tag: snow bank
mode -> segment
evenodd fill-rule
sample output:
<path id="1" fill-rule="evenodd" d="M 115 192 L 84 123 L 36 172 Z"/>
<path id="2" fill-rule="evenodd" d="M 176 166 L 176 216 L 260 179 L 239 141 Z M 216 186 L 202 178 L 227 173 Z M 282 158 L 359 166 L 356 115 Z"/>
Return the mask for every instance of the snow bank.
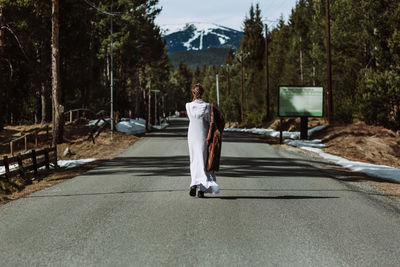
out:
<path id="1" fill-rule="evenodd" d="M 301 148 L 306 147 L 319 148 L 323 148 L 327 147 L 326 145 L 322 143 L 322 141 L 318 139 L 313 139 L 315 140 L 284 140 L 284 144 L 285 143 L 292 146 Z"/>
<path id="2" fill-rule="evenodd" d="M 57 163 L 59 167 L 64 168 L 70 168 L 74 167 L 88 163 L 92 162 L 96 160 L 95 158 L 87 158 L 87 159 L 69 160 L 58 160 Z"/>
<path id="3" fill-rule="evenodd" d="M 120 122 L 115 125 L 115 128 L 117 131 L 132 135 L 141 134 L 146 132 L 146 126 L 145 128 L 146 123 L 145 119 L 141 118 L 132 119 L 126 118 L 122 118 Z M 154 125 L 154 126 L 149 123 L 149 127 L 152 127 L 156 129 L 163 129 L 169 125 L 168 123 L 164 121 L 161 125 Z M 98 120 L 91 120 L 88 125 L 90 126 L 94 126 L 97 121 Z M 100 121 L 98 125 L 100 125 L 104 124 L 104 121 Z M 108 117 L 106 120 L 110 120 Z"/>
<path id="4" fill-rule="evenodd" d="M 98 119 L 94 120 L 89 121 L 88 126 L 95 126 L 95 125 L 98 120 Z M 100 120 L 98 124 L 96 125 L 100 126 L 104 124 L 104 120 Z M 104 119 L 107 121 L 108 121 L 112 120 L 109 118 Z"/>
<path id="5" fill-rule="evenodd" d="M 272 130 L 273 129 L 256 128 L 252 128 L 248 129 L 244 128 L 227 128 L 223 130 L 229 132 L 241 132 L 259 134 L 263 135 L 267 135 L 278 138 L 280 137 L 280 131 Z M 285 139 L 300 139 L 300 132 L 292 132 L 284 131 L 282 132 L 284 140 Z M 317 126 L 313 128 L 308 130 L 308 136 L 311 136 L 314 132 L 319 131 L 326 128 L 326 126 Z"/>
<path id="6" fill-rule="evenodd" d="M 116 125 L 116 129 L 117 131 L 132 135 L 145 133 L 146 131 L 146 122 L 143 118 L 131 119 L 124 118 L 117 124 Z M 149 126 L 151 126 L 150 123 Z"/>
<path id="7" fill-rule="evenodd" d="M 119 123 L 115 125 L 116 130 L 120 132 L 123 132 L 129 134 L 138 134 L 146 132 L 145 127 L 145 120 L 141 118 L 131 119 L 126 118 L 122 118 L 120 123 L 119 121 Z M 93 120 L 89 121 L 88 125 L 90 126 L 94 126 L 98 120 L 96 119 L 97 120 Z M 98 124 L 98 126 L 100 126 L 104 124 L 104 122 L 102 119 Z M 110 121 L 111 119 L 106 117 L 106 121 Z"/>
<path id="8" fill-rule="evenodd" d="M 66 168 L 70 168 L 74 167 L 91 162 L 95 161 L 97 159 L 93 158 L 89 158 L 87 159 L 69 160 L 58 160 L 57 163 L 59 167 Z M 0 175 L 4 174 L 5 172 L 5 168 L 6 167 L 2 166 L 0 168 Z M 18 164 L 13 164 L 15 165 L 10 165 L 10 171 L 18 167 Z M 44 166 L 40 168 L 38 169 L 43 169 L 46 167 Z M 52 168 L 53 166 L 54 168 L 53 164 L 50 164 Z"/>
<path id="9" fill-rule="evenodd" d="M 376 165 L 372 164 L 353 161 L 348 160 L 341 157 L 329 154 L 324 152 L 320 149 L 311 147 L 304 146 L 300 146 L 300 148 L 306 150 L 311 151 L 318 154 L 322 157 L 330 161 L 349 169 L 353 171 L 364 173 L 373 177 L 380 178 L 384 178 L 388 180 L 400 183 L 400 169 L 387 166 L 383 165 Z"/>
<path id="10" fill-rule="evenodd" d="M 153 125 L 152 127 L 159 130 L 160 130 L 165 128 L 170 125 L 165 121 L 163 121 L 161 125 Z"/>
<path id="11" fill-rule="evenodd" d="M 10 171 L 17 168 L 18 166 L 18 164 L 13 164 L 15 165 L 9 165 L 9 169 Z M 4 166 L 0 166 L 0 175 L 4 174 L 5 172 L 5 168 Z"/>
<path id="12" fill-rule="evenodd" d="M 369 175 L 373 177 L 379 178 L 383 178 L 388 180 L 400 183 L 400 169 L 382 165 L 376 165 L 372 164 L 353 161 L 348 160 L 341 157 L 332 155 L 324 152 L 320 149 L 326 147 L 319 139 L 311 140 L 299 140 L 300 136 L 300 132 L 288 132 L 284 131 L 283 134 L 284 142 L 289 145 L 305 150 L 314 152 L 321 156 L 321 157 L 346 168 L 351 170 Z M 223 131 L 234 132 L 242 132 L 260 134 L 265 135 L 269 135 L 275 137 L 279 137 L 280 134 L 279 131 L 275 131 L 270 129 L 256 128 L 247 129 L 235 128 L 228 128 Z M 321 130 L 327 127 L 325 126 L 317 126 L 307 131 L 309 136 L 313 133 Z"/>

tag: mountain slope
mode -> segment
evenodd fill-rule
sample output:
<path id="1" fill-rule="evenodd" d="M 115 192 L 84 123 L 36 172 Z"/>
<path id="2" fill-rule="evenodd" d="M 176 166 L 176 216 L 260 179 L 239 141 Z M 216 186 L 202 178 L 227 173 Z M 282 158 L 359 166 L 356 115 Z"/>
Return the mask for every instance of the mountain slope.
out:
<path id="1" fill-rule="evenodd" d="M 178 51 L 203 50 L 211 48 L 228 48 L 231 44 L 234 49 L 239 48 L 243 34 L 239 31 L 215 24 L 203 23 L 186 23 L 188 24 L 172 25 L 165 25 L 163 28 L 165 33 L 163 37 L 168 48 L 168 53 L 172 53 Z"/>

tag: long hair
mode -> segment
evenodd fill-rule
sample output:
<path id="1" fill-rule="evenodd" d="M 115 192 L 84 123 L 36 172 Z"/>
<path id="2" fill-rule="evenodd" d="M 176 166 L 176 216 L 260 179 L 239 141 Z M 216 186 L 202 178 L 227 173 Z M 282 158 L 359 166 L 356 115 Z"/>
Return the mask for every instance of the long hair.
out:
<path id="1" fill-rule="evenodd" d="M 194 100 L 198 99 L 202 99 L 201 98 L 204 92 L 204 89 L 200 83 L 196 83 L 193 87 L 192 92 L 194 99 Z"/>

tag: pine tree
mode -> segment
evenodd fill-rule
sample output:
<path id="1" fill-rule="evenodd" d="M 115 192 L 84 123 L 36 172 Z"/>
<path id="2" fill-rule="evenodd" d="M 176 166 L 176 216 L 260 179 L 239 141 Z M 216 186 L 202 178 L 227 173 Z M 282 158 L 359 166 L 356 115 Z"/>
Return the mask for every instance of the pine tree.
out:
<path id="1" fill-rule="evenodd" d="M 249 17 L 246 17 L 244 21 L 244 29 L 243 38 L 241 42 L 241 50 L 249 55 L 244 62 L 246 73 L 245 78 L 245 109 L 245 115 L 247 123 L 253 125 L 260 125 L 266 114 L 265 99 L 265 88 L 264 83 L 265 79 L 263 70 L 264 68 L 264 58 L 265 46 L 263 34 L 263 26 L 261 12 L 258 4 L 256 4 L 255 10 L 252 4 L 249 11 Z"/>
<path id="2" fill-rule="evenodd" d="M 55 146 L 55 145 L 63 142 L 63 131 L 64 123 L 63 119 L 64 107 L 61 103 L 61 91 L 60 78 L 59 45 L 59 4 L 58 0 L 52 0 L 52 88 L 53 110 L 53 134 L 52 145 Z"/>
<path id="3" fill-rule="evenodd" d="M 3 30 L 4 25 L 3 18 L 3 7 L 1 3 L 0 4 L 0 115 L 0 130 L 3 130 L 4 124 L 6 122 L 5 109 L 5 86 L 6 82 L 5 75 L 6 70 L 5 63 L 4 51 Z"/>

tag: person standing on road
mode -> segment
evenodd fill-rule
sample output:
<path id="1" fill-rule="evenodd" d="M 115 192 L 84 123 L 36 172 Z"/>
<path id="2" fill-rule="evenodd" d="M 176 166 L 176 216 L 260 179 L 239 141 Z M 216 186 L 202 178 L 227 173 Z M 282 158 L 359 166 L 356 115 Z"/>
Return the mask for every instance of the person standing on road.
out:
<path id="1" fill-rule="evenodd" d="M 204 197 L 204 193 L 219 193 L 219 189 L 214 172 L 210 172 L 206 171 L 207 151 L 207 145 L 206 141 L 209 130 L 211 117 L 210 112 L 210 104 L 202 100 L 204 90 L 201 84 L 197 82 L 192 89 L 193 101 L 189 103 L 186 103 L 186 109 L 190 122 L 188 132 L 188 142 L 190 157 L 190 165 L 191 181 L 189 195 L 195 197 L 197 189 L 199 198 Z"/>

